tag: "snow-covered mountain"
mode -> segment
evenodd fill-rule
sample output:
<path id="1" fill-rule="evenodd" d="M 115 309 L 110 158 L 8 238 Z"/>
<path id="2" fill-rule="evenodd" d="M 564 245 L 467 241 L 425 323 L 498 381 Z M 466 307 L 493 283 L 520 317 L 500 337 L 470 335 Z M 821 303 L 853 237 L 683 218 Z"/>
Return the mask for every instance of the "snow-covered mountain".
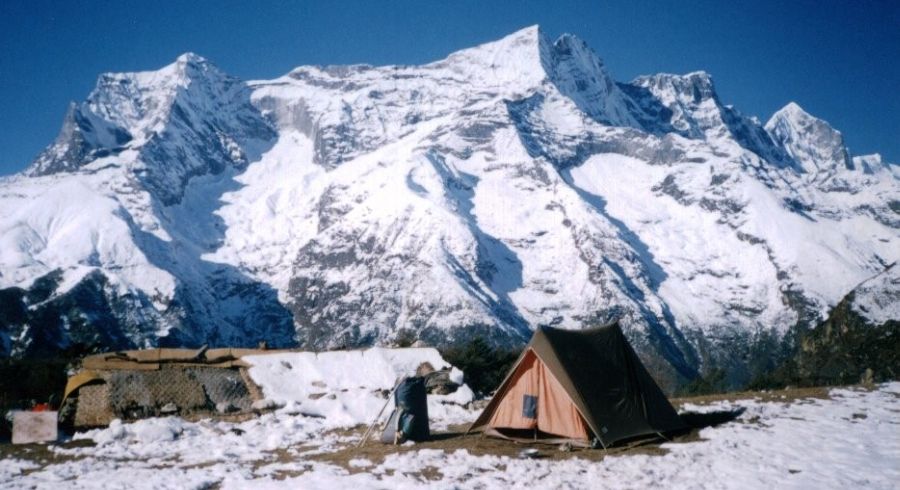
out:
<path id="1" fill-rule="evenodd" d="M 0 354 L 37 355 L 80 344 L 120 347 L 158 344 L 299 344 L 316 348 L 388 343 L 411 334 L 432 343 L 462 341 L 480 333 L 501 344 L 517 344 L 541 323 L 576 329 L 621 315 L 633 342 L 666 384 L 674 384 L 712 366 L 724 366 L 740 377 L 756 340 L 820 321 L 850 289 L 900 258 L 900 169 L 875 155 L 851 156 L 839 132 L 791 102 L 764 125 L 720 101 L 709 74 L 655 75 L 617 83 L 591 49 L 571 34 L 552 42 L 535 26 L 503 38 L 422 66 L 302 66 L 275 80 L 241 82 L 192 53 L 155 72 L 102 75 L 87 100 L 70 108 L 59 136 L 25 172 L 0 182 Z"/>

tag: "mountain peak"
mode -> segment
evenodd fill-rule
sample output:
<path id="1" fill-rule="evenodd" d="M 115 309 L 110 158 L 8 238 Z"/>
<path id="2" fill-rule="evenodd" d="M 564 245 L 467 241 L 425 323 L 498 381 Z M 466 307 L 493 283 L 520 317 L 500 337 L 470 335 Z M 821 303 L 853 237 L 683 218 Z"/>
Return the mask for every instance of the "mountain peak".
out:
<path id="1" fill-rule="evenodd" d="M 453 72 L 462 74 L 472 81 L 481 81 L 490 85 L 496 86 L 498 90 L 512 94 L 522 94 L 541 84 L 547 77 L 542 61 L 550 49 L 550 43 L 537 25 L 531 25 L 499 39 L 453 53 L 443 60 L 427 65 L 433 68 L 449 69 Z"/>
<path id="2" fill-rule="evenodd" d="M 790 101 L 783 107 L 774 113 L 767 124 L 775 124 L 780 119 L 784 119 L 801 122 L 799 121 L 819 120 L 806 111 L 797 103 L 793 101 Z"/>
<path id="3" fill-rule="evenodd" d="M 640 127 L 629 109 L 631 105 L 607 71 L 601 59 L 585 41 L 571 34 L 562 34 L 552 45 L 545 45 L 541 52 L 541 63 L 550 82 L 554 84 L 561 93 L 570 99 L 586 114 L 598 122 L 617 126 Z"/>
<path id="4" fill-rule="evenodd" d="M 176 57 L 176 63 L 185 64 L 209 64 L 210 62 L 204 57 L 197 54 L 193 52 L 186 52 Z"/>
<path id="5" fill-rule="evenodd" d="M 784 111 L 797 112 L 797 111 L 805 113 L 805 112 L 799 104 L 794 101 L 790 101 L 781 109 Z"/>
<path id="6" fill-rule="evenodd" d="M 880 153 L 874 153 L 865 155 L 853 156 L 852 160 L 854 168 L 861 170 L 863 174 L 871 175 L 886 170 L 894 174 L 896 178 L 900 179 L 900 166 L 884 160 Z"/>
<path id="7" fill-rule="evenodd" d="M 704 71 L 695 71 L 683 75 L 667 73 L 661 73 L 653 75 L 637 77 L 631 84 L 646 88 L 662 97 L 669 93 L 669 97 L 682 98 L 686 97 L 696 103 L 709 99 L 717 99 L 716 91 L 712 76 Z"/>
<path id="8" fill-rule="evenodd" d="M 695 86 L 703 88 L 708 90 L 714 93 L 714 84 L 712 76 L 708 72 L 701 70 L 685 74 L 681 77 Z"/>
<path id="9" fill-rule="evenodd" d="M 222 79 L 230 77 L 223 72 L 213 63 L 207 59 L 192 52 L 186 52 L 177 57 L 175 61 L 159 70 L 158 73 L 171 77 L 181 85 L 191 80 L 202 79 Z"/>
<path id="10" fill-rule="evenodd" d="M 808 113 L 797 103 L 792 101 L 773 114 L 764 127 L 775 142 L 781 145 L 791 157 L 800 164 L 805 173 L 817 175 L 823 172 L 830 174 L 842 168 L 852 169 L 853 165 L 841 134 L 828 123 Z"/>
<path id="11" fill-rule="evenodd" d="M 543 30 L 538 24 L 535 24 L 530 26 L 525 27 L 506 36 L 505 36 L 496 42 L 505 42 L 530 43 L 539 44 L 545 37 Z"/>
<path id="12" fill-rule="evenodd" d="M 107 72 L 100 75 L 95 86 L 95 90 L 100 90 L 110 85 L 118 85 L 122 83 L 135 83 L 146 86 L 183 85 L 190 80 L 200 78 L 224 78 L 229 77 L 207 59 L 192 52 L 187 52 L 180 55 L 172 62 L 156 70 L 132 72 Z"/>
<path id="13" fill-rule="evenodd" d="M 768 131 L 781 131 L 783 134 L 789 127 L 797 131 L 815 131 L 819 133 L 829 133 L 843 140 L 840 132 L 833 128 L 828 122 L 814 116 L 801 107 L 798 103 L 791 101 L 773 114 L 767 122 L 765 126 Z"/>
<path id="14" fill-rule="evenodd" d="M 690 138 L 706 138 L 707 132 L 711 131 L 715 134 L 719 134 L 723 127 L 729 126 L 724 113 L 729 110 L 720 104 L 712 78 L 706 71 L 696 71 L 685 74 L 659 73 L 652 75 L 639 76 L 627 84 L 620 84 L 641 107 L 647 115 L 647 126 L 663 132 L 673 131 Z"/>
<path id="15" fill-rule="evenodd" d="M 550 44 L 542 29 L 537 25 L 533 25 L 521 29 L 494 41 L 492 41 L 459 51 L 451 55 L 451 58 L 459 54 L 474 54 L 478 53 L 488 55 L 507 54 L 515 58 L 527 57 L 536 59 L 539 56 L 542 46 Z M 494 57 L 496 62 L 511 61 Z"/>
<path id="16" fill-rule="evenodd" d="M 605 75 L 605 70 L 602 60 L 586 42 L 580 38 L 572 34 L 564 33 L 558 37 L 556 41 L 552 43 L 553 60 L 547 60 L 548 63 L 560 61 L 560 58 L 571 57 L 586 66 L 590 66 L 592 71 L 601 70 Z"/>

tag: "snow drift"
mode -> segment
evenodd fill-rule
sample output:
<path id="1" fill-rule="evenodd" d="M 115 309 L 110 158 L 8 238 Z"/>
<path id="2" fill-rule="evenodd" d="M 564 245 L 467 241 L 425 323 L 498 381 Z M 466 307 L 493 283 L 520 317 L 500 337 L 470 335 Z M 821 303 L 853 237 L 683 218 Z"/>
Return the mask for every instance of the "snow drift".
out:
<path id="1" fill-rule="evenodd" d="M 416 348 L 394 349 L 374 348 L 365 350 L 326 352 L 298 352 L 247 356 L 242 359 L 251 364 L 249 373 L 254 382 L 261 387 L 267 402 L 291 412 L 322 418 L 332 427 L 350 427 L 360 424 L 369 424 L 387 402 L 386 414 L 393 408 L 393 399 L 387 400 L 387 396 L 401 377 L 414 376 L 419 365 L 427 363 L 437 370 L 450 368 L 453 381 L 461 385 L 455 392 L 447 395 L 428 395 L 429 413 L 431 417 L 445 424 L 449 422 L 458 423 L 467 420 L 468 414 L 464 407 L 474 399 L 474 393 L 463 381 L 463 373 L 445 361 L 435 348 Z"/>

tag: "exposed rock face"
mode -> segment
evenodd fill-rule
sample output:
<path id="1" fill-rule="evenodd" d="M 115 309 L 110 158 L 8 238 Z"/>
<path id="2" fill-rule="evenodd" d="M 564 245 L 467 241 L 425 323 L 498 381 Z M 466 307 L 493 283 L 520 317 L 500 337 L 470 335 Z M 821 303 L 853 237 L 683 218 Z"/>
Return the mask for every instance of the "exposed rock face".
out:
<path id="1" fill-rule="evenodd" d="M 900 267 L 894 264 L 878 275 L 864 282 L 854 289 L 832 310 L 827 320 L 804 336 L 797 357 L 797 378 L 811 384 L 844 384 L 862 382 L 878 382 L 895 379 L 900 375 L 900 317 L 897 310 L 900 306 Z"/>
<path id="2" fill-rule="evenodd" d="M 300 67 L 275 80 L 241 82 L 192 53 L 155 72 L 102 75 L 86 101 L 71 106 L 58 139 L 22 174 L 0 180 L 0 207 L 14 211 L 0 218 L 0 306 L 0 354 L 43 355 L 75 342 L 101 348 L 155 345 L 303 345 L 315 349 L 391 343 L 412 336 L 434 345 L 466 341 L 479 334 L 500 345 L 521 345 L 538 324 L 580 328 L 621 316 L 629 337 L 653 370 L 671 386 L 713 367 L 726 367 L 734 384 L 747 379 L 770 345 L 796 326 L 816 326 L 852 287 L 900 258 L 900 171 L 877 156 L 850 156 L 838 132 L 791 103 L 764 125 L 720 101 L 709 74 L 655 75 L 616 83 L 592 49 L 570 34 L 551 42 L 536 26 L 423 66 Z M 55 280 L 44 300 L 31 299 L 49 273 Z"/>

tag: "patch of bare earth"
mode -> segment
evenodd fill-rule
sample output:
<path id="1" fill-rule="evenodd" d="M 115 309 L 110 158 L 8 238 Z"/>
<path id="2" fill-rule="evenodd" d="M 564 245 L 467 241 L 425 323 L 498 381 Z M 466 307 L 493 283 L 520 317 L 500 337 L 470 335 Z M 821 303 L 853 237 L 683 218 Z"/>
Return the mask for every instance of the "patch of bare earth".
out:
<path id="1" fill-rule="evenodd" d="M 430 440 L 408 445 L 389 445 L 373 440 L 361 447 L 356 447 L 356 444 L 345 446 L 334 451 L 310 455 L 307 459 L 333 464 L 343 467 L 352 473 L 362 472 L 368 469 L 348 465 L 351 459 L 367 459 L 376 465 L 382 463 L 388 455 L 426 449 L 434 449 L 450 452 L 465 450 L 469 453 L 477 456 L 488 455 L 518 457 L 522 449 L 533 448 L 538 450 L 537 458 L 548 460 L 561 460 L 575 458 L 598 461 L 609 455 L 630 454 L 663 454 L 667 451 L 659 446 L 667 440 L 656 437 L 633 441 L 626 445 L 605 449 L 590 449 L 574 448 L 568 451 L 561 451 L 558 445 L 524 443 L 483 436 L 479 433 L 466 434 L 467 425 L 450 426 L 448 431 L 433 433 Z M 691 433 L 674 436 L 676 441 L 686 442 L 693 437 Z M 362 435 L 362 431 L 348 431 L 348 435 L 354 435 L 358 440 Z"/>
<path id="2" fill-rule="evenodd" d="M 340 466 L 352 473 L 366 472 L 368 467 L 351 466 L 349 462 L 354 459 L 367 459 L 375 465 L 383 463 L 387 455 L 425 449 L 435 449 L 451 452 L 464 449 L 473 455 L 492 455 L 518 458 L 522 450 L 528 448 L 538 449 L 538 458 L 554 461 L 576 458 L 592 461 L 600 461 L 606 457 L 633 454 L 663 455 L 668 451 L 661 446 L 666 443 L 687 443 L 702 440 L 700 432 L 703 428 L 735 420 L 739 413 L 725 412 L 714 412 L 707 414 L 689 414 L 691 428 L 662 437 L 656 436 L 629 441 L 607 449 L 591 449 L 575 448 L 569 451 L 560 451 L 559 446 L 537 443 L 531 444 L 481 436 L 480 433 L 466 434 L 467 425 L 452 426 L 446 431 L 433 433 L 431 440 L 414 444 L 397 446 L 382 444 L 373 438 L 361 448 L 348 444 L 333 451 L 311 454 L 306 459 Z M 829 399 L 829 388 L 823 387 L 762 391 L 750 391 L 677 398 L 671 400 L 674 406 L 679 409 L 684 405 L 707 405 L 719 402 L 733 402 L 750 399 L 765 402 L 793 403 L 813 399 Z M 359 440 L 362 436 L 363 428 L 337 432 L 348 439 Z"/>
<path id="3" fill-rule="evenodd" d="M 14 458 L 29 461 L 41 465 L 36 468 L 24 470 L 23 473 L 27 475 L 48 466 L 67 462 L 81 460 L 87 456 L 66 454 L 53 450 L 54 447 L 65 448 L 78 448 L 89 447 L 94 445 L 93 441 L 85 440 L 76 440 L 61 443 L 49 444 L 29 444 L 15 445 L 6 443 L 0 444 L 0 459 Z"/>
<path id="4" fill-rule="evenodd" d="M 802 399 L 830 399 L 829 391 L 834 387 L 809 387 L 805 388 L 790 388 L 778 390 L 756 391 L 746 391 L 687 397 L 669 399 L 677 409 L 686 404 L 703 405 L 724 401 L 732 402 L 740 400 L 753 399 L 764 402 L 793 402 Z"/>

